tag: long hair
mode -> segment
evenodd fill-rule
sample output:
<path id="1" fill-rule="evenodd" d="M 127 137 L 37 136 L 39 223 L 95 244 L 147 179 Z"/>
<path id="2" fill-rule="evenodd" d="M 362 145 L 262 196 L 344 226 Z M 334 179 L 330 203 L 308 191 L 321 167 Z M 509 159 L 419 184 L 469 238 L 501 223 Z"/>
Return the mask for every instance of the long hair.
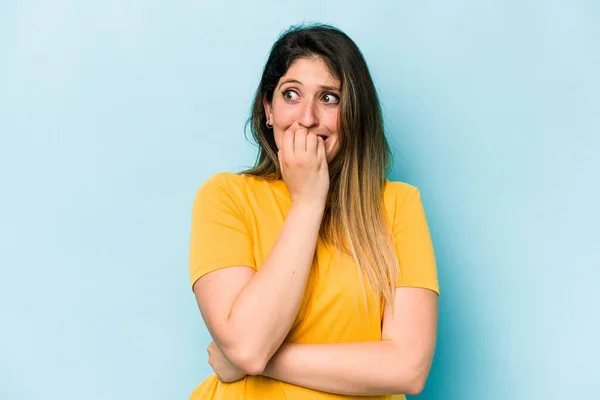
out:
<path id="1" fill-rule="evenodd" d="M 366 279 L 374 294 L 382 296 L 387 302 L 392 303 L 394 283 L 399 272 L 391 231 L 387 225 L 383 200 L 386 178 L 391 159 L 391 152 L 385 136 L 379 99 L 367 65 L 358 47 L 345 33 L 333 26 L 321 24 L 311 24 L 291 27 L 280 36 L 271 49 L 253 103 L 247 123 L 259 148 L 255 166 L 241 173 L 270 180 L 282 178 L 273 131 L 267 128 L 263 98 L 272 103 L 274 91 L 280 79 L 297 59 L 319 57 L 325 62 L 333 76 L 340 80 L 341 90 L 338 132 L 340 143 L 339 152 L 329 164 L 330 188 L 320 233 L 322 240 L 351 256 L 358 268 L 361 279 Z"/>

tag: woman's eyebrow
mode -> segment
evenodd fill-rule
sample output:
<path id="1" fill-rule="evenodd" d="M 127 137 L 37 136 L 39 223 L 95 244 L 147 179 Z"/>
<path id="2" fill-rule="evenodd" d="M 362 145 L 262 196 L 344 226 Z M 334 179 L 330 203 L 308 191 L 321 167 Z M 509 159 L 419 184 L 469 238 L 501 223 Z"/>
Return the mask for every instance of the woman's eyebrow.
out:
<path id="1" fill-rule="evenodd" d="M 279 86 L 279 88 L 285 84 L 288 83 L 296 83 L 301 85 L 303 84 L 299 81 L 294 79 L 287 79 L 289 80 L 282 81 Z"/>
<path id="2" fill-rule="evenodd" d="M 301 85 L 303 83 L 295 79 L 289 79 L 280 83 L 279 88 L 285 84 L 288 83 L 295 83 Z M 340 90 L 338 87 L 332 86 L 321 85 L 320 88 L 325 90 L 340 91 Z"/>

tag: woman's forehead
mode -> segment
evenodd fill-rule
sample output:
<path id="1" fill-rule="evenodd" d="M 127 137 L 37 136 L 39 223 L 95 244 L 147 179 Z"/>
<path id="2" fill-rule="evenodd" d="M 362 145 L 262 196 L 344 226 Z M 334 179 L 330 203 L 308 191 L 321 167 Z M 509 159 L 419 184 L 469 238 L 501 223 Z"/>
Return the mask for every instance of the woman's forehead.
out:
<path id="1" fill-rule="evenodd" d="M 310 86 L 312 85 L 319 86 L 325 86 L 333 88 L 337 87 L 339 89 L 340 83 L 339 79 L 331 73 L 330 69 L 326 62 L 319 57 L 313 57 L 309 58 L 302 58 L 295 60 L 285 73 L 280 79 L 280 85 L 287 81 L 294 81 L 293 83 Z"/>

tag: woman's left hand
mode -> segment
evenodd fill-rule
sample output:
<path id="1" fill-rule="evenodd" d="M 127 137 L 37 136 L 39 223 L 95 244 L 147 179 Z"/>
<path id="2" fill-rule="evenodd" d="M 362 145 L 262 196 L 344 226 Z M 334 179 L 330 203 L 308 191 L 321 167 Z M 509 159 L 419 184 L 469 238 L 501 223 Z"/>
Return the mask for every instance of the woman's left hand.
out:
<path id="1" fill-rule="evenodd" d="M 227 359 L 215 343 L 211 342 L 209 345 L 207 350 L 209 355 L 209 363 L 213 369 L 220 381 L 227 383 L 233 382 L 243 378 L 247 375 Z"/>

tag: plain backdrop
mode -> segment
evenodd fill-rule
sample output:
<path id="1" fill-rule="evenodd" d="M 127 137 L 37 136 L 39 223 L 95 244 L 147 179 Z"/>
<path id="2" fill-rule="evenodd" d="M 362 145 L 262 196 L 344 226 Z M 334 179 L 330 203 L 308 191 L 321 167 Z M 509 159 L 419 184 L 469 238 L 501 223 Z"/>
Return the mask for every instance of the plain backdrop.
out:
<path id="1" fill-rule="evenodd" d="M 438 346 L 430 378 L 419 399 L 437 400 L 526 399 L 591 399 L 600 391 L 598 286 L 600 275 L 600 3 L 596 1 L 489 0 L 429 1 L 164 1 L 4 1 L 0 5 L 0 400 L 184 399 L 210 372 L 205 351 L 210 339 L 202 322 L 188 280 L 188 254 L 191 207 L 196 190 L 213 172 L 241 170 L 253 164 L 256 150 L 244 137 L 244 123 L 270 46 L 289 25 L 314 20 L 339 26 L 355 40 L 367 59 L 383 105 L 386 127 L 396 157 L 389 179 L 406 181 L 420 188 L 434 239 L 442 294 Z"/>

